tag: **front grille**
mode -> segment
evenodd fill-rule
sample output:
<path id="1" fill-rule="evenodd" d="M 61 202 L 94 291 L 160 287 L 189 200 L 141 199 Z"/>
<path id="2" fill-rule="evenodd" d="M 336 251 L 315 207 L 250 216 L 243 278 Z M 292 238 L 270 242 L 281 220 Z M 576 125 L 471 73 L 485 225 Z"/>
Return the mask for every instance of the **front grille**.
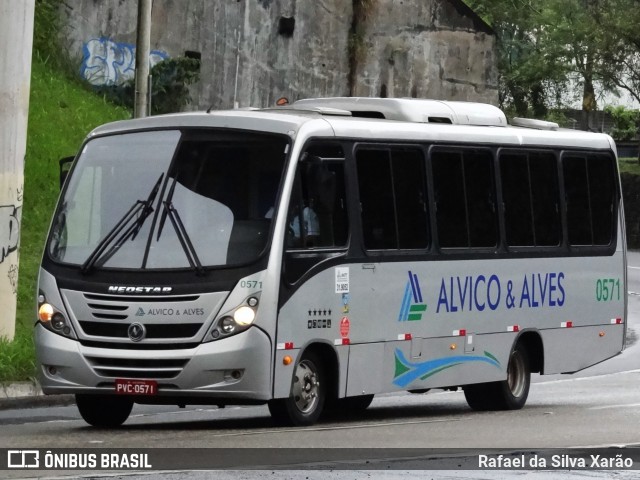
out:
<path id="1" fill-rule="evenodd" d="M 204 312 L 208 311 L 206 298 L 199 295 L 142 296 L 134 295 L 104 295 L 91 293 L 67 292 L 74 297 L 70 301 L 74 308 L 82 340 L 85 345 L 98 343 L 106 348 L 129 348 L 143 349 L 148 347 L 135 347 L 129 342 L 128 328 L 134 323 L 142 324 L 146 331 L 142 344 L 157 343 L 157 349 L 174 348 L 164 343 L 173 340 L 177 343 L 195 340 L 208 317 Z M 180 315 L 180 312 L 201 311 L 198 316 Z M 124 340 L 128 341 L 126 346 L 112 345 Z M 163 305 L 156 303 L 161 301 Z M 177 348 L 189 348 L 181 346 Z"/>
<path id="2" fill-rule="evenodd" d="M 163 296 L 147 296 L 125 295 L 113 295 L 91 294 L 85 293 L 84 297 L 88 300 L 108 302 L 121 302 L 125 303 L 136 302 L 160 302 L 164 303 L 171 302 L 188 302 L 197 301 L 200 297 L 200 295 L 189 295 L 177 296 L 173 295 Z"/>
<path id="3" fill-rule="evenodd" d="M 192 349 L 200 343 L 208 328 L 228 296 L 228 292 L 211 292 L 198 294 L 145 296 L 141 295 L 101 294 L 62 289 L 61 293 L 68 308 L 73 326 L 82 345 L 109 348 L 139 350 L 159 350 Z M 141 324 L 146 332 L 138 343 L 129 339 L 129 330 L 132 324 Z"/>
<path id="4" fill-rule="evenodd" d="M 103 313 L 93 312 L 93 316 L 100 319 L 115 320 L 124 320 L 128 318 L 128 315 L 112 314 L 107 314 Z"/>
<path id="5" fill-rule="evenodd" d="M 146 334 L 145 338 L 150 339 L 191 338 L 196 335 L 202 325 L 195 323 L 189 323 L 187 324 L 145 324 Z M 87 335 L 96 336 L 118 338 L 128 338 L 128 333 L 129 323 L 115 323 L 84 321 L 79 321 L 80 325 L 82 329 Z"/>
<path id="6" fill-rule="evenodd" d="M 153 343 L 117 342 L 86 340 L 80 339 L 79 341 L 81 345 L 88 347 L 112 349 L 141 350 L 177 350 L 184 349 L 186 350 L 195 348 L 200 345 L 198 342 L 182 343 Z"/>
<path id="7" fill-rule="evenodd" d="M 90 303 L 86 304 L 92 309 L 97 310 L 103 310 L 122 311 L 126 310 L 128 307 L 127 305 L 119 305 L 101 304 Z"/>
<path id="8" fill-rule="evenodd" d="M 178 377 L 190 359 L 130 359 L 114 358 L 92 357 L 85 357 L 97 374 L 103 377 L 118 378 L 137 378 L 160 379 L 168 379 Z"/>

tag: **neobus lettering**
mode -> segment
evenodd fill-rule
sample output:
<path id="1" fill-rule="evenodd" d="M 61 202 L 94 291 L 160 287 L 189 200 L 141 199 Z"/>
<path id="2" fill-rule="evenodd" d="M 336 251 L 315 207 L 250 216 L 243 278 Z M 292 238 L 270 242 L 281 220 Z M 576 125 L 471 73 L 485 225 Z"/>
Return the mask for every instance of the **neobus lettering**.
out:
<path id="1" fill-rule="evenodd" d="M 140 286 L 136 287 L 132 286 L 127 287 L 125 286 L 109 286 L 108 293 L 167 293 L 172 291 L 172 287 L 162 287 Z"/>

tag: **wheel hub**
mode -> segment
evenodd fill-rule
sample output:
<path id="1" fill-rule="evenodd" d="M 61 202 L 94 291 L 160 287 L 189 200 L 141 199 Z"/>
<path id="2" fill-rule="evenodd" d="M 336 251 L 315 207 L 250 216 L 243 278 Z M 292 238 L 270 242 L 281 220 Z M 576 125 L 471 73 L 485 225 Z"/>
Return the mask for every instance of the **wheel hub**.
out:
<path id="1" fill-rule="evenodd" d="M 518 352 L 514 352 L 509 363 L 508 370 L 508 376 L 507 380 L 510 391 L 514 397 L 518 397 L 522 396 L 526 384 L 525 379 L 526 372 L 525 371 L 524 362 L 521 356 Z"/>
<path id="2" fill-rule="evenodd" d="M 300 412 L 305 413 L 313 411 L 316 407 L 318 400 L 319 385 L 317 374 L 313 365 L 309 362 L 303 360 L 298 366 L 294 380 L 293 391 L 293 395 L 296 405 Z"/>

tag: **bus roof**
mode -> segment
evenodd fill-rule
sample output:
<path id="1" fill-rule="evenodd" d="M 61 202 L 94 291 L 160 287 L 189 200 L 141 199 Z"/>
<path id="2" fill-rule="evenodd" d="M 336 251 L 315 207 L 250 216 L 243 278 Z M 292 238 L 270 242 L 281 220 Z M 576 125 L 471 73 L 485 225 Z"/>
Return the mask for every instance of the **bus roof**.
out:
<path id="1" fill-rule="evenodd" d="M 468 102 L 450 102 L 410 99 L 340 98 L 298 100 L 292 106 L 263 109 L 242 109 L 183 113 L 153 116 L 140 119 L 124 120 L 103 125 L 93 130 L 89 136 L 104 135 L 151 129 L 194 128 L 225 128 L 268 132 L 287 135 L 292 138 L 303 137 L 334 137 L 397 141 L 422 141 L 426 142 L 543 146 L 604 149 L 616 149 L 609 135 L 555 128 L 553 123 L 532 120 L 518 121 L 518 126 L 509 125 L 502 111 L 491 105 Z"/>

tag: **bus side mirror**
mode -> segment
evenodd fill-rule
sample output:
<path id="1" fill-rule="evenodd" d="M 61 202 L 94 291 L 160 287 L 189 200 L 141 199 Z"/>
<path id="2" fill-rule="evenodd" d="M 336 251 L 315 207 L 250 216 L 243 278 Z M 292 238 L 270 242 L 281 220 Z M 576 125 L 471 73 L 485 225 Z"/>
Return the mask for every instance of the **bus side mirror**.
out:
<path id="1" fill-rule="evenodd" d="M 70 170 L 72 164 L 76 156 L 68 156 L 70 157 L 65 157 L 59 160 L 59 172 L 60 190 L 62 188 Z"/>

